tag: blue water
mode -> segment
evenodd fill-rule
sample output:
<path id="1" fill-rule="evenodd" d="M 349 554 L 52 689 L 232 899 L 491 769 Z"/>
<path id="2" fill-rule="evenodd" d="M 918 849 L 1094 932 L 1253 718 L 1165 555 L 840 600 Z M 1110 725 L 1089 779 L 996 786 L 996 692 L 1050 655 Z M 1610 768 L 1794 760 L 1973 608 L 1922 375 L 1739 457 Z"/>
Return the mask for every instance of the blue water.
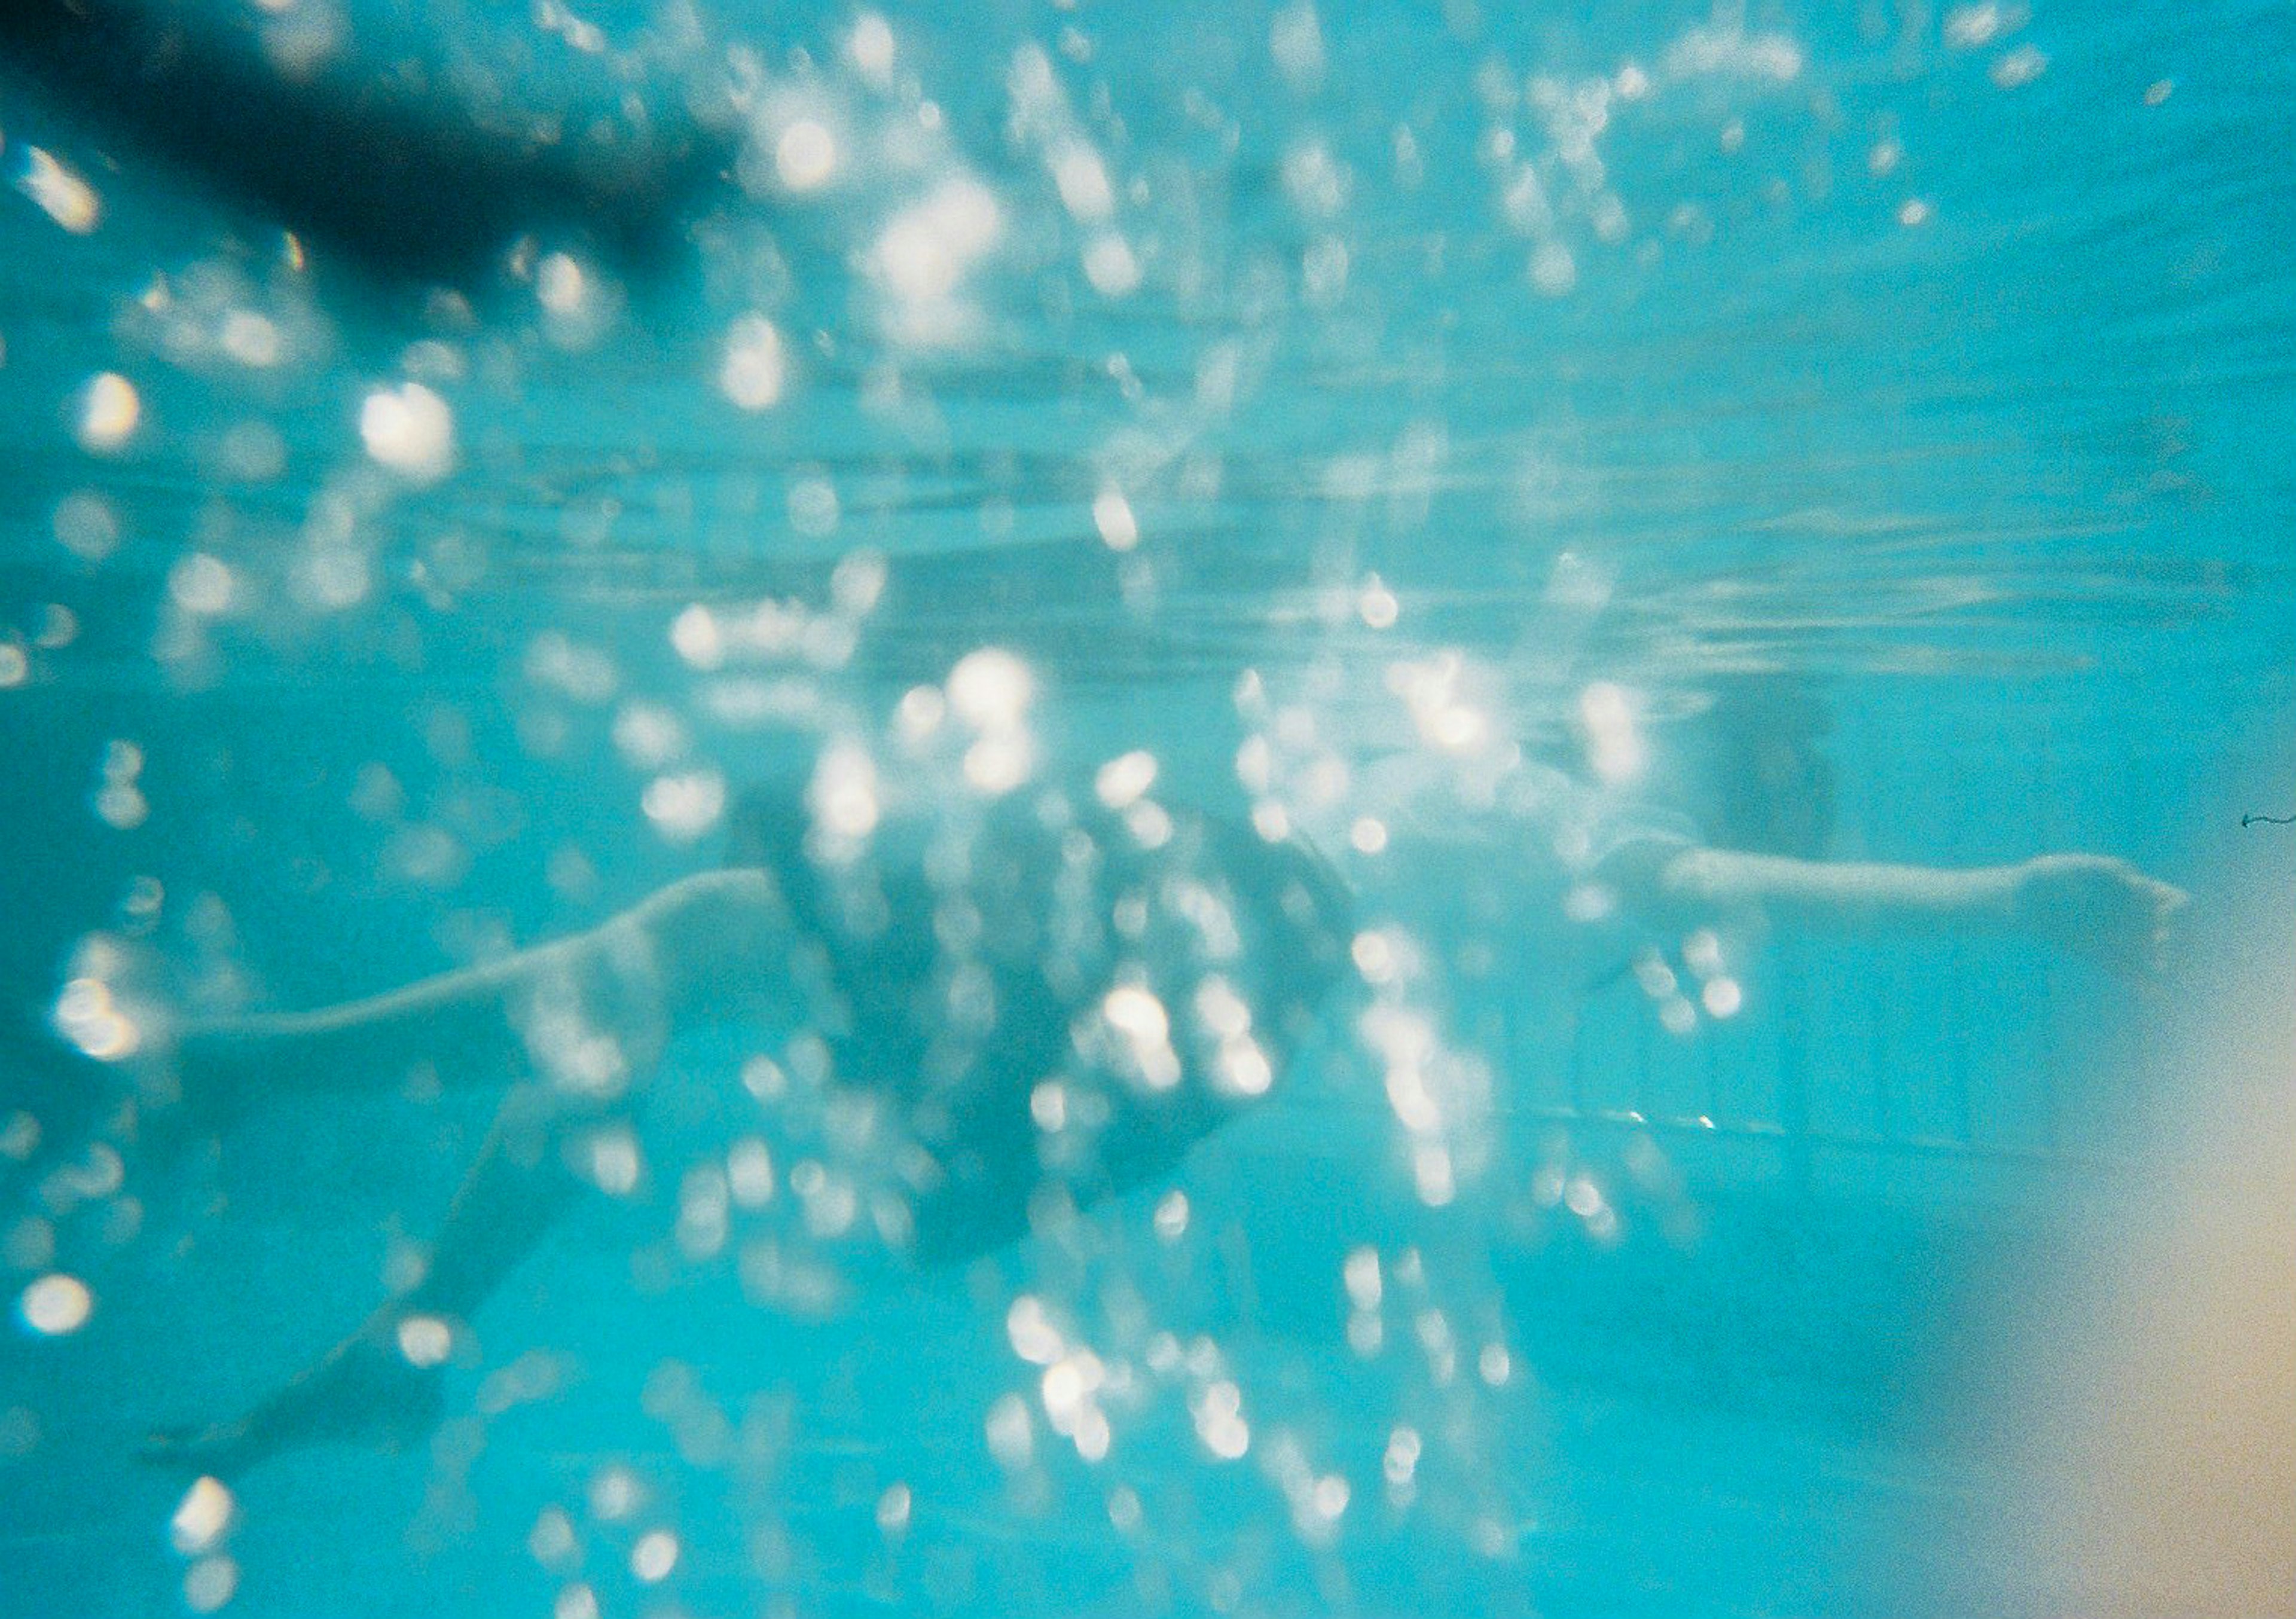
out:
<path id="1" fill-rule="evenodd" d="M 2089 1610 L 2111 1579 L 2041 1530 L 2052 1463 L 2036 1412 L 2090 1391 L 2018 1383 L 2091 1209 L 2147 1184 L 2158 1119 L 2225 1110 L 2161 1079 L 2201 999 L 2177 965 L 2138 983 L 2013 936 L 1846 936 L 1716 912 L 1586 935 L 1562 910 L 1596 850 L 1701 838 L 1801 857 L 1973 868 L 2056 849 L 2110 853 L 2194 892 L 2194 931 L 2285 870 L 2290 775 L 2296 626 L 2291 567 L 2296 29 L 2272 4 L 1538 10 L 1477 5 L 895 8 L 693 15 L 505 5 L 441 15 L 294 0 L 277 12 L 189 13 L 248 52 L 324 41 L 345 83 L 397 71 L 508 117 L 647 119 L 716 151 L 647 251 L 561 217 L 464 268 L 406 275 L 235 192 L 226 163 L 165 159 L 36 71 L 0 78 L 0 826 L 7 1036 L 0 1087 L 0 1612 L 321 1614 L 2035 1614 Z M 594 926 L 676 877 L 717 866 L 742 792 L 867 760 L 884 805 L 949 826 L 1013 794 L 1131 792 L 1103 766 L 1145 752 L 1147 798 L 1307 835 L 1347 872 L 1377 949 L 1288 1063 L 1177 1170 L 973 1263 L 919 1274 L 884 1237 L 808 1227 L 792 1172 L 829 1162 L 817 1111 L 758 1099 L 743 1064 L 805 1037 L 805 1018 L 676 1032 L 649 1084 L 634 1187 L 593 1192 L 455 1337 L 439 1426 L 411 1444 L 297 1447 L 228 1479 L 230 1513 L 135 1451 L 154 1427 L 229 1419 L 353 1329 L 420 1260 L 488 1126 L 493 1092 L 266 1098 L 215 1140 L 164 1129 L 171 1023 L 344 1002 Z M 1542 783 L 1510 812 L 1378 789 L 1380 762 Z M 151 1050 L 104 1061 L 65 986 L 99 980 Z M 1398 1092 L 1379 1006 L 1423 1020 L 1433 1100 Z M 773 1156 L 773 1198 L 726 1212 L 727 1155 L 755 1136 Z"/>

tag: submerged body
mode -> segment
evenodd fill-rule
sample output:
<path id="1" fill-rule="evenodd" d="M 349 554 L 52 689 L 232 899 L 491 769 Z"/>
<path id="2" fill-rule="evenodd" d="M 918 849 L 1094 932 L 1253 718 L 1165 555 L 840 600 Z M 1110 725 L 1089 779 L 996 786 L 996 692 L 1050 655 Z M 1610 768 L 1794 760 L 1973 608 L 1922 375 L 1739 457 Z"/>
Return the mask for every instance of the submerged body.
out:
<path id="1" fill-rule="evenodd" d="M 495 1128 L 437 1236 L 425 1273 L 310 1370 L 236 1421 L 156 1437 L 152 1456 L 218 1473 L 324 1437 L 407 1439 L 436 1419 L 440 1336 L 458 1334 L 587 1183 L 626 1191 L 636 1173 L 629 1133 L 669 1041 L 679 1030 L 730 1024 L 758 1031 L 774 1083 L 753 1089 L 768 1108 L 820 1108 L 831 1163 L 865 1231 L 908 1265 L 961 1263 L 1171 1171 L 1193 1146 L 1271 1090 L 1337 984 L 1365 959 L 1351 889 L 1308 842 L 1142 797 L 1109 810 L 1087 795 L 1032 790 L 986 800 L 960 789 L 842 802 L 814 787 L 759 792 L 736 808 L 726 867 L 676 882 L 589 931 L 360 1002 L 188 1031 L 173 1055 L 192 1117 L 215 1129 L 258 1097 L 395 1089 L 421 1064 L 447 1085 L 504 1091 Z M 2009 931 L 2128 971 L 2152 959 L 2183 895 L 2112 857 L 2067 854 L 1972 871 L 1833 864 L 1710 848 L 1654 822 L 1606 842 L 1531 826 L 1494 800 L 1467 843 L 1397 852 L 1387 893 L 1444 891 L 1461 927 L 1521 871 L 1563 863 L 1568 891 L 1665 930 L 1721 913 L 1804 928 Z M 1411 776 L 1382 805 L 1406 837 L 1426 841 L 1472 808 L 1449 778 Z M 1573 970 L 1569 961 L 1512 964 L 1531 980 Z M 1513 932 L 1553 937 L 1554 918 L 1518 917 Z"/>
<path id="2" fill-rule="evenodd" d="M 423 1277 L 302 1378 L 235 1422 L 157 1436 L 152 1454 L 215 1472 L 246 1468 L 278 1448 L 332 1437 L 406 1438 L 436 1419 L 438 1372 L 409 1364 L 401 1328 L 413 1320 L 459 1330 L 588 1182 L 602 1182 L 599 1141 L 627 1137 L 672 1032 L 727 1023 L 754 1027 L 833 1115 L 835 1147 L 876 1237 L 906 1264 L 962 1263 L 1021 1239 L 1031 1226 L 1162 1177 L 1200 1141 L 1268 1092 L 1347 961 L 1353 907 L 1346 887 L 1312 848 L 1218 816 L 1151 805 L 1128 817 L 1060 793 L 1026 794 L 953 813 L 923 803 L 894 811 L 857 834 L 826 834 L 797 790 L 757 792 L 735 808 L 726 869 L 675 883 L 598 928 L 478 969 L 335 1010 L 254 1018 L 187 1033 L 176 1055 L 190 1104 L 216 1126 L 259 1097 L 307 1090 L 390 1090 L 419 1061 L 450 1085 L 505 1088 L 494 1131 L 451 1208 Z"/>
<path id="3" fill-rule="evenodd" d="M 1267 1092 L 1346 963 L 1354 909 L 1344 886 L 1310 847 L 1293 839 L 1271 843 L 1227 818 L 1159 808 L 1142 824 L 1058 794 L 996 802 L 971 827 L 952 828 L 915 814 L 873 830 L 865 848 L 828 849 L 796 794 L 755 793 L 735 813 L 728 870 L 768 876 L 794 936 L 807 942 L 810 1026 L 820 1033 L 833 1084 L 881 1099 L 908 1141 L 914 1259 L 930 1264 L 972 1257 L 1022 1236 L 1037 1192 L 1056 1183 L 1080 1206 L 1166 1173 L 1194 1143 Z"/>

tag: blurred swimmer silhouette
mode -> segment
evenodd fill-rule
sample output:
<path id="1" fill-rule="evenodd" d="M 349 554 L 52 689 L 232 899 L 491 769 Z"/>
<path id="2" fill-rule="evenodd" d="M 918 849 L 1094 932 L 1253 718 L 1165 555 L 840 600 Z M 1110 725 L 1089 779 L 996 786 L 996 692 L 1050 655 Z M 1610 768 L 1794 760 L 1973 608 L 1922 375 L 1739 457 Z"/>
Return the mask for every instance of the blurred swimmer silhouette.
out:
<path id="1" fill-rule="evenodd" d="M 639 1171 L 625 1127 L 666 1044 L 681 1029 L 730 1023 L 800 1031 L 783 1050 L 850 1115 L 853 1173 L 877 1178 L 865 1200 L 885 1246 L 917 1266 L 964 1261 L 1017 1239 L 1045 1221 L 1166 1175 L 1195 1143 L 1270 1091 L 1349 966 L 1361 900 L 1306 840 L 1139 797 L 1114 812 L 1087 795 L 1021 791 L 982 805 L 961 791 L 847 799 L 817 779 L 811 789 L 759 791 L 737 810 L 726 868 L 677 881 L 592 930 L 365 1001 L 183 1029 L 172 1051 L 185 1119 L 217 1130 L 258 1101 L 397 1090 L 422 1065 L 443 1084 L 506 1092 L 492 1134 L 453 1204 L 422 1278 L 294 1382 L 232 1422 L 157 1435 L 151 1457 L 215 1473 L 245 1468 L 281 1449 L 334 1437 L 405 1442 L 436 1420 L 443 1351 L 586 1183 L 625 1190 Z M 1634 829 L 1594 842 L 1562 881 L 1668 927 L 1693 915 L 1752 914 L 1787 928 L 2013 932 L 2128 972 L 2154 961 L 2181 894 L 2112 857 L 2069 853 L 1975 871 L 1820 863 L 1706 847 L 1671 830 Z M 1400 756 L 1365 772 L 1365 790 L 1399 830 L 1395 882 L 1419 893 L 1447 879 L 1498 893 L 1549 891 L 1555 862 L 1523 815 L 1534 794 L 1558 814 L 1549 772 L 1524 764 L 1505 773 L 1493 814 L 1463 812 L 1452 772 Z M 1439 847 L 1415 863 L 1407 839 L 1421 833 L 1466 864 L 1451 871 Z M 1525 931 L 1573 929 L 1559 912 L 1520 919 Z"/>
<path id="2" fill-rule="evenodd" d="M 676 1030 L 726 1021 L 802 1028 L 789 1059 L 846 1100 L 857 1174 L 878 1174 L 866 1210 L 890 1247 L 921 1266 L 965 1260 L 1018 1239 L 1049 1206 L 1077 1206 L 1157 1178 L 1236 1109 L 1265 1092 L 1346 962 L 1352 902 L 1334 873 L 1303 843 L 1269 843 L 1219 817 L 1166 810 L 1148 840 L 1098 805 L 1016 797 L 968 816 L 935 817 L 931 802 L 870 810 L 771 790 L 750 797 L 735 814 L 726 869 L 678 881 L 590 932 L 365 1002 L 187 1032 L 176 1055 L 188 1106 L 217 1122 L 266 1093 L 395 1089 L 414 1063 L 430 1063 L 444 1085 L 512 1086 L 490 1138 L 450 1210 L 425 1276 L 304 1378 L 237 1423 L 159 1441 L 155 1451 L 209 1470 L 243 1466 L 278 1446 L 335 1434 L 418 1432 L 432 1417 L 433 1379 L 400 1353 L 406 1321 L 464 1322 L 586 1183 L 615 1179 L 594 1157 Z"/>

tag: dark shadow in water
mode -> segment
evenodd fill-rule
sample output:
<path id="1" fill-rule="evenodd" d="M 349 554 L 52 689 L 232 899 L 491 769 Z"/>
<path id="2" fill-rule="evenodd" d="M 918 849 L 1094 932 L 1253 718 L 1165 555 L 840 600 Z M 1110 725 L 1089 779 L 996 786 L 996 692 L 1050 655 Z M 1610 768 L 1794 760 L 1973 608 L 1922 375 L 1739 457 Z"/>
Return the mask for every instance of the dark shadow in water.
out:
<path id="1" fill-rule="evenodd" d="M 305 73 L 275 65 L 255 20 L 234 21 L 193 8 L 114 0 L 15 0 L 0 10 L 0 61 L 39 98 L 109 139 L 190 173 L 234 201 L 337 251 L 346 262 L 385 283 L 472 282 L 486 275 L 492 258 L 522 231 L 564 230 L 583 237 L 625 268 L 643 273 L 668 262 L 695 192 L 730 162 L 729 143 L 677 119 L 603 115 L 616 102 L 594 94 L 583 104 L 531 105 L 497 86 L 485 97 L 437 87 L 449 75 L 413 58 L 392 61 L 369 48 L 332 52 Z M 574 76 L 586 61 L 570 49 L 566 72 Z"/>

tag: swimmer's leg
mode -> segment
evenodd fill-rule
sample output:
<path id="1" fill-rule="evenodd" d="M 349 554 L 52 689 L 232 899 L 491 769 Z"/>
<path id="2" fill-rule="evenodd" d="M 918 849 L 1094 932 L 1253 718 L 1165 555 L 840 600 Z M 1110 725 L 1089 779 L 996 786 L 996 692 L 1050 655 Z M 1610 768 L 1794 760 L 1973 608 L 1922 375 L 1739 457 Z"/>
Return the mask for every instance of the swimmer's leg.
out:
<path id="1" fill-rule="evenodd" d="M 361 1327 L 296 1377 L 236 1419 L 207 1427 L 165 1430 L 152 1435 L 143 1451 L 147 1460 L 220 1476 L 240 1473 L 280 1451 L 328 1442 L 377 1443 L 396 1450 L 418 1443 L 440 1418 L 443 1362 L 451 1345 L 470 1333 L 469 1320 L 555 1224 L 580 1188 L 562 1155 L 561 1133 L 523 1105 L 533 1092 L 514 1092 L 453 1201 L 421 1280 L 376 1310 Z"/>
<path id="2" fill-rule="evenodd" d="M 772 881 L 758 872 L 725 870 L 675 882 L 596 928 L 481 966 L 433 977 L 375 996 L 309 1011 L 262 1015 L 191 1026 L 177 1036 L 174 1059 L 186 1116 L 194 1129 L 220 1130 L 248 1104 L 266 1095 L 372 1094 L 398 1092 L 418 1069 L 448 1089 L 500 1088 L 537 1069 L 557 1077 L 617 1062 L 631 1069 L 652 1062 L 675 1027 L 759 1013 L 787 994 L 790 932 Z"/>
<path id="3" fill-rule="evenodd" d="M 563 984 L 640 985 L 647 991 L 644 1059 L 652 1062 L 666 1028 L 761 1011 L 788 995 L 787 933 L 771 883 L 754 872 L 723 871 L 674 884 L 599 928 L 488 968 L 429 981 L 375 1000 L 302 1017 L 299 1026 L 242 1032 L 258 1067 L 294 1084 L 291 1060 L 336 1060 L 335 1083 L 300 1083 L 301 1091 L 340 1089 L 346 1073 L 364 1084 L 396 1083 L 407 1062 L 430 1062 L 448 1083 L 500 1083 L 543 1049 L 535 1024 L 562 1011 L 550 999 Z M 451 1339 L 550 1230 L 580 1186 L 566 1158 L 570 1107 L 586 1121 L 612 1097 L 568 1087 L 554 1071 L 551 1082 L 514 1088 L 451 1206 L 422 1281 L 385 1304 L 314 1365 L 235 1421 L 155 1435 L 145 1449 L 148 1460 L 212 1472 L 240 1471 L 280 1451 L 331 1440 L 410 1443 L 430 1429 L 439 1414 L 439 1370 L 417 1366 L 442 1329 Z"/>

